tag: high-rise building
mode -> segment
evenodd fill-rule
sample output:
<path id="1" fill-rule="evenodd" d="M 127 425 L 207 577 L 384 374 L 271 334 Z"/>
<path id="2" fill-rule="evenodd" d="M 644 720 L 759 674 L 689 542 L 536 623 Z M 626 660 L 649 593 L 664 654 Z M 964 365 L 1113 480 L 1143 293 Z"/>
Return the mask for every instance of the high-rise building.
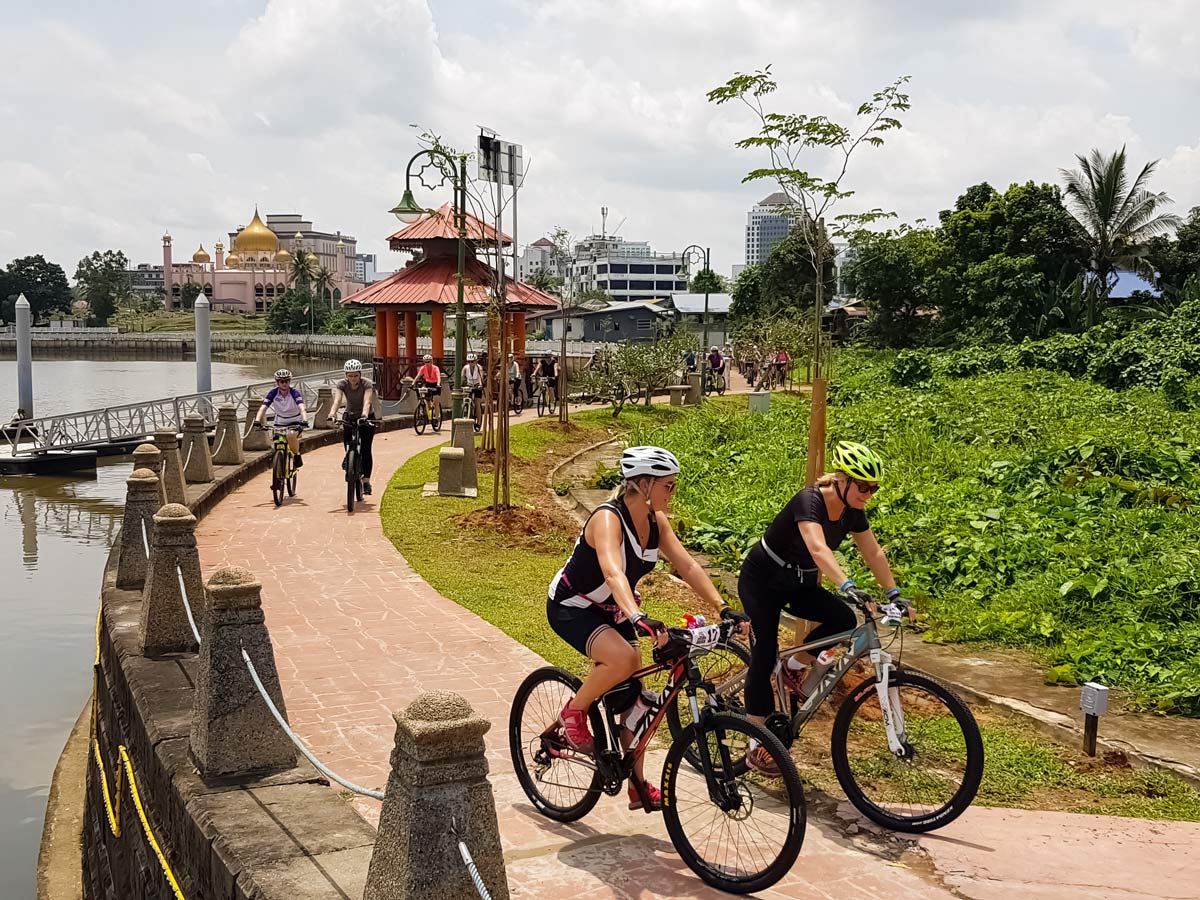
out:
<path id="1" fill-rule="evenodd" d="M 553 277 L 564 278 L 565 261 L 558 259 L 555 250 L 554 244 L 548 239 L 544 237 L 529 244 L 517 258 L 517 279 L 527 284 L 538 271 L 548 271 Z"/>
<path id="2" fill-rule="evenodd" d="M 653 252 L 649 243 L 644 241 L 629 241 L 617 236 L 592 235 L 576 243 L 566 278 L 567 296 L 576 297 L 586 290 L 601 290 L 615 301 L 666 299 L 673 293 L 687 291 L 686 264 L 681 254 L 674 253 L 662 254 Z"/>
<path id="3" fill-rule="evenodd" d="M 791 203 L 783 192 L 775 192 L 757 203 L 747 214 L 745 252 L 747 265 L 754 265 L 766 260 L 774 247 L 782 241 L 791 227 L 793 219 L 785 210 Z"/>

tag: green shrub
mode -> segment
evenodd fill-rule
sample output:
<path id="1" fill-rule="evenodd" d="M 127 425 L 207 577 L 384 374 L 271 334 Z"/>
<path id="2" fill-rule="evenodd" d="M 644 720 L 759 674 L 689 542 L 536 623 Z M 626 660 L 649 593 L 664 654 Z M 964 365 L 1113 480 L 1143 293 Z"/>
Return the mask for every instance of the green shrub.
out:
<path id="1" fill-rule="evenodd" d="M 890 377 L 893 384 L 909 387 L 926 387 L 931 384 L 933 373 L 928 355 L 924 352 L 909 350 L 905 350 L 898 353 L 891 367 Z"/>

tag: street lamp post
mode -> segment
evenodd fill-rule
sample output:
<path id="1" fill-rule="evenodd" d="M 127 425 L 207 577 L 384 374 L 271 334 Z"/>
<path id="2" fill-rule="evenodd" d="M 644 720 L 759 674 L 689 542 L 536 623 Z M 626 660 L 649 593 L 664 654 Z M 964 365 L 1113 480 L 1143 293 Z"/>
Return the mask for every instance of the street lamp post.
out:
<path id="1" fill-rule="evenodd" d="M 457 304 L 456 308 L 455 363 L 453 402 L 453 417 L 457 419 L 462 416 L 463 380 L 462 372 L 466 351 L 466 315 L 464 301 L 464 280 L 466 237 L 466 154 L 460 154 L 456 157 L 438 148 L 429 148 L 415 153 L 406 166 L 405 191 L 399 203 L 390 210 L 402 223 L 411 224 L 430 212 L 416 203 L 411 190 L 411 177 L 413 164 L 422 157 L 429 157 L 443 178 L 431 187 L 435 188 L 449 181 L 453 185 L 458 239 Z M 439 163 L 439 159 L 449 165 L 448 169 Z"/>
<path id="2" fill-rule="evenodd" d="M 705 278 L 703 325 L 703 342 L 700 367 L 701 381 L 701 387 L 700 396 L 704 397 L 705 374 L 707 365 L 709 333 L 709 285 L 710 277 Z M 702 272 L 711 272 L 710 263 L 710 248 L 702 248 L 694 243 L 683 250 L 681 255 L 688 265 L 694 260 L 703 262 Z"/>

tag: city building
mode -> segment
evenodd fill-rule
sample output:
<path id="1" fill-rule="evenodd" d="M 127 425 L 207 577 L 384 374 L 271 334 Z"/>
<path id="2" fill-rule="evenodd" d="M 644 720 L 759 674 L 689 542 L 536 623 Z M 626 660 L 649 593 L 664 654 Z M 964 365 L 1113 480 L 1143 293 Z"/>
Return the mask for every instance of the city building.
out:
<path id="1" fill-rule="evenodd" d="M 517 279 L 528 283 L 538 271 L 548 271 L 553 277 L 565 278 L 566 261 L 557 259 L 554 246 L 551 241 L 544 237 L 529 244 L 517 258 Z"/>
<path id="2" fill-rule="evenodd" d="M 144 263 L 134 268 L 126 271 L 130 288 L 133 294 L 140 298 L 162 298 L 164 279 L 162 267 Z"/>
<path id="3" fill-rule="evenodd" d="M 747 214 L 745 247 L 746 265 L 754 265 L 766 260 L 775 246 L 787 235 L 793 220 L 786 212 L 786 207 L 790 206 L 790 202 L 783 192 L 775 192 L 758 202 Z"/>
<path id="4" fill-rule="evenodd" d="M 706 298 L 705 294 L 677 293 L 659 305 L 674 313 L 674 328 L 676 332 L 685 331 L 703 338 L 706 306 Z M 708 345 L 722 346 L 726 342 L 728 330 L 728 323 L 732 302 L 732 295 L 727 293 L 716 293 L 707 295 Z"/>
<path id="5" fill-rule="evenodd" d="M 566 336 L 568 340 L 599 342 L 648 342 L 671 330 L 671 311 L 653 302 L 642 300 L 614 302 L 599 310 L 583 307 L 568 308 L 566 312 Z M 550 310 L 538 316 L 546 331 L 545 340 L 560 340 L 562 335 L 559 329 L 563 314 L 556 310 Z"/>
<path id="6" fill-rule="evenodd" d="M 642 241 L 629 241 L 617 236 L 592 235 L 577 243 L 566 274 L 565 289 L 569 297 L 577 298 L 585 291 L 600 290 L 616 302 L 665 299 L 673 293 L 687 290 L 687 266 L 681 254 L 661 254 L 653 252 L 649 243 Z"/>
<path id="7" fill-rule="evenodd" d="M 321 266 L 331 274 L 332 303 L 362 287 L 353 266 L 353 239 L 348 243 L 337 236 L 330 252 L 323 255 L 315 243 L 332 236 L 309 229 L 310 238 L 306 239 L 303 232 L 295 233 L 290 241 L 285 241 L 262 221 L 256 208 L 250 224 L 230 234 L 230 253 L 226 256 L 224 243 L 216 241 L 213 256 L 200 244 L 189 262 L 175 262 L 173 258 L 173 237 L 168 233 L 163 236 L 163 266 L 146 269 L 140 266 L 132 272 L 147 283 L 157 282 L 169 309 L 181 303 L 183 286 L 188 283 L 198 284 L 217 310 L 244 313 L 265 312 L 292 282 L 292 260 L 297 249 L 317 254 Z M 298 217 L 268 217 L 296 224 Z M 152 273 L 156 270 L 162 274 L 156 280 Z"/>

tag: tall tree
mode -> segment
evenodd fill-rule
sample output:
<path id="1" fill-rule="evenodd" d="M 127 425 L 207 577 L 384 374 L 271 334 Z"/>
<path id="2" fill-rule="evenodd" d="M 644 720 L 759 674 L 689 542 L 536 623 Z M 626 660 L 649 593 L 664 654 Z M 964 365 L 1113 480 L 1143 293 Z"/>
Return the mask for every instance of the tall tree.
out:
<path id="1" fill-rule="evenodd" d="M 31 306 L 31 312 L 35 321 L 57 311 L 69 311 L 72 300 L 70 286 L 63 270 L 59 265 L 49 262 L 41 255 L 32 255 L 13 260 L 6 269 L 0 267 L 0 319 L 11 322 L 15 317 L 15 301 L 23 293 Z"/>
<path id="2" fill-rule="evenodd" d="M 200 294 L 202 290 L 200 285 L 189 281 L 182 285 L 180 297 L 181 299 L 181 307 L 186 310 L 190 310 L 194 309 L 196 299 Z"/>
<path id="3" fill-rule="evenodd" d="M 312 275 L 312 286 L 315 296 L 327 304 L 331 302 L 336 285 L 336 276 L 327 268 L 318 264 L 315 271 Z"/>
<path id="4" fill-rule="evenodd" d="M 312 283 L 318 275 L 320 268 L 318 257 L 313 253 L 299 249 L 292 254 L 289 278 L 295 288 L 306 291 L 310 289 Z"/>
<path id="5" fill-rule="evenodd" d="M 782 312 L 792 316 L 810 313 L 814 309 L 816 277 L 814 266 L 815 256 L 811 253 L 805 229 L 796 227 L 774 247 L 766 260 L 760 264 L 759 276 L 760 312 L 767 315 Z M 830 253 L 823 258 L 824 280 L 824 298 L 832 298 L 836 288 L 836 274 L 835 257 Z"/>
<path id="6" fill-rule="evenodd" d="M 1153 276 L 1147 257 L 1149 241 L 1180 225 L 1179 216 L 1159 211 L 1172 201 L 1165 192 L 1151 192 L 1147 186 L 1158 161 L 1148 162 L 1131 182 L 1127 168 L 1126 151 L 1123 147 L 1107 156 L 1095 148 L 1088 156 L 1078 155 L 1079 170 L 1060 170 L 1066 184 L 1066 195 L 1073 215 L 1088 236 L 1089 266 L 1094 277 L 1099 300 L 1106 300 L 1115 282 L 1115 271 L 1121 267 Z"/>
<path id="7" fill-rule="evenodd" d="M 725 278 L 712 270 L 706 268 L 699 270 L 689 283 L 689 292 L 696 294 L 709 293 L 728 293 L 731 286 Z"/>
<path id="8" fill-rule="evenodd" d="M 759 264 L 752 264 L 745 267 L 738 275 L 733 285 L 730 315 L 736 323 L 760 318 L 764 313 L 760 288 L 761 278 L 761 269 Z"/>
<path id="9" fill-rule="evenodd" d="M 80 295 L 88 302 L 93 318 L 103 326 L 119 305 L 123 303 L 131 293 L 128 273 L 129 261 L 122 251 L 94 251 L 91 255 L 80 260 L 76 270 L 75 277 Z"/>
<path id="10" fill-rule="evenodd" d="M 1191 209 L 1186 220 L 1178 228 L 1173 238 L 1163 235 L 1150 239 L 1147 255 L 1154 268 L 1158 272 L 1159 284 L 1164 290 L 1181 290 L 1190 278 L 1200 276 L 1200 205 Z"/>
<path id="11" fill-rule="evenodd" d="M 849 293 L 865 301 L 868 314 L 867 333 L 877 345 L 887 347 L 907 347 L 921 343 L 929 326 L 929 316 L 922 314 L 937 307 L 938 271 L 945 265 L 946 247 L 934 229 L 921 228 L 903 234 L 862 232 L 853 240 L 854 260 L 845 269 Z"/>

